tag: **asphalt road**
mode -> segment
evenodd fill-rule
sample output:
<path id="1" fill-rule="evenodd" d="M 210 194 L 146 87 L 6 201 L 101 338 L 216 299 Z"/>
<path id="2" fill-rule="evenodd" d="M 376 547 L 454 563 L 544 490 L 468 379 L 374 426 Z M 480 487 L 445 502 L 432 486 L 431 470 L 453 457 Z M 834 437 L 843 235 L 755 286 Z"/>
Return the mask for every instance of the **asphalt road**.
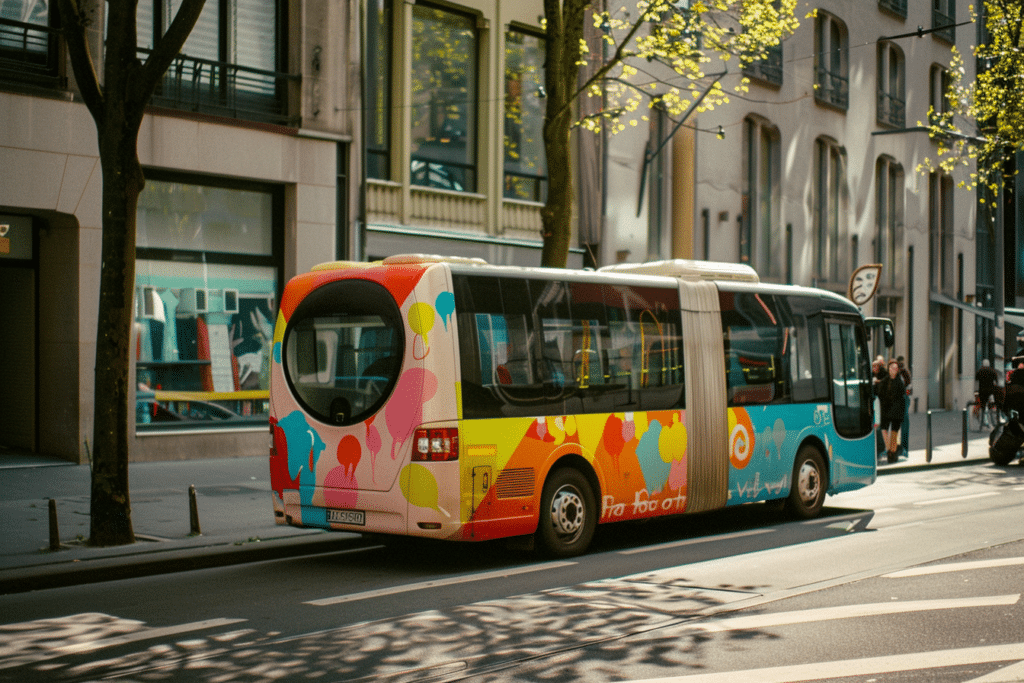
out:
<path id="1" fill-rule="evenodd" d="M 797 524 L 766 514 L 762 506 L 605 529 L 587 557 L 550 563 L 499 545 L 376 544 L 372 539 L 347 551 L 0 597 L 0 681 L 85 681 L 102 680 L 219 681 L 342 680 L 435 681 L 731 681 L 1024 681 L 1024 469 L 975 465 L 886 476 L 870 488 L 830 498 L 826 518 Z"/>

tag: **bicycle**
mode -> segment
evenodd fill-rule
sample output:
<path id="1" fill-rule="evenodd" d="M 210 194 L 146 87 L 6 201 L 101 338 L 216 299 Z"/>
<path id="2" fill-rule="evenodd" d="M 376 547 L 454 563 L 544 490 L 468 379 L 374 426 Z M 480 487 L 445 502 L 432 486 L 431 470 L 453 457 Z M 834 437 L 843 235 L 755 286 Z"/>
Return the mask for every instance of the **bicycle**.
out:
<path id="1" fill-rule="evenodd" d="M 999 408 L 996 402 L 996 398 L 994 393 L 989 396 L 986 406 L 982 407 L 979 394 L 976 390 L 974 394 L 974 400 L 968 403 L 971 415 L 971 423 L 979 432 L 984 430 L 986 426 L 992 429 L 1000 425 L 1002 421 Z"/>

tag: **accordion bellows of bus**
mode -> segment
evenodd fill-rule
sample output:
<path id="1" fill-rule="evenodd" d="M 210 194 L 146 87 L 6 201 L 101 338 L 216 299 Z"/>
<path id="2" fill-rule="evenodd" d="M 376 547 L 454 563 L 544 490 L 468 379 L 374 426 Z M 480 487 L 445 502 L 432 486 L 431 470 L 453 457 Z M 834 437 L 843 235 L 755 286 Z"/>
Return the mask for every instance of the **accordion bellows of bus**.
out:
<path id="1" fill-rule="evenodd" d="M 292 279 L 285 288 L 274 335 L 270 421 L 270 471 L 276 520 L 298 526 L 465 541 L 532 536 L 549 555 L 570 556 L 586 551 L 598 524 L 703 511 L 769 500 L 801 518 L 817 516 L 828 494 L 865 487 L 877 477 L 867 323 L 852 302 L 824 290 L 759 283 L 756 273 L 744 265 L 681 261 L 616 266 L 594 272 L 489 265 L 480 260 L 408 254 L 370 263 L 326 263 Z"/>

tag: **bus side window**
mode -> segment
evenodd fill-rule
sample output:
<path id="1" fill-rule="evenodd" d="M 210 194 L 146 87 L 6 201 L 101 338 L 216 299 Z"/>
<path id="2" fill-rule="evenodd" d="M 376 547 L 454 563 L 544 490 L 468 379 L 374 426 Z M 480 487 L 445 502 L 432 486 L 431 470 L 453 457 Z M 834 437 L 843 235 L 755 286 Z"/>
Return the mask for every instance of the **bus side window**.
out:
<path id="1" fill-rule="evenodd" d="M 761 404 L 788 400 L 789 379 L 783 369 L 783 346 L 788 341 L 785 329 L 780 325 L 774 295 L 721 291 L 720 298 L 726 357 L 726 368 L 729 405 Z"/>

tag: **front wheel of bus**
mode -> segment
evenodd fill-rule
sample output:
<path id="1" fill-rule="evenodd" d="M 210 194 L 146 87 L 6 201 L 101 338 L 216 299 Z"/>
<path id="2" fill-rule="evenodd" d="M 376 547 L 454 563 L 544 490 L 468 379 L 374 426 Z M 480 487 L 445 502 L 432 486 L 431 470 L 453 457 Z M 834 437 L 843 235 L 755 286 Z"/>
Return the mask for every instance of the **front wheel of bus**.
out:
<path id="1" fill-rule="evenodd" d="M 802 519 L 811 519 L 818 515 L 824 504 L 827 488 L 827 473 L 823 459 L 818 449 L 810 445 L 805 445 L 798 450 L 793 472 L 793 482 L 789 496 L 786 502 L 787 511 L 793 516 Z"/>
<path id="2" fill-rule="evenodd" d="M 544 484 L 540 513 L 540 521 L 537 534 L 542 545 L 548 554 L 557 557 L 568 557 L 578 555 L 584 552 L 593 538 L 596 525 L 596 506 L 593 491 L 586 477 L 576 469 L 565 468 L 554 471 Z"/>

